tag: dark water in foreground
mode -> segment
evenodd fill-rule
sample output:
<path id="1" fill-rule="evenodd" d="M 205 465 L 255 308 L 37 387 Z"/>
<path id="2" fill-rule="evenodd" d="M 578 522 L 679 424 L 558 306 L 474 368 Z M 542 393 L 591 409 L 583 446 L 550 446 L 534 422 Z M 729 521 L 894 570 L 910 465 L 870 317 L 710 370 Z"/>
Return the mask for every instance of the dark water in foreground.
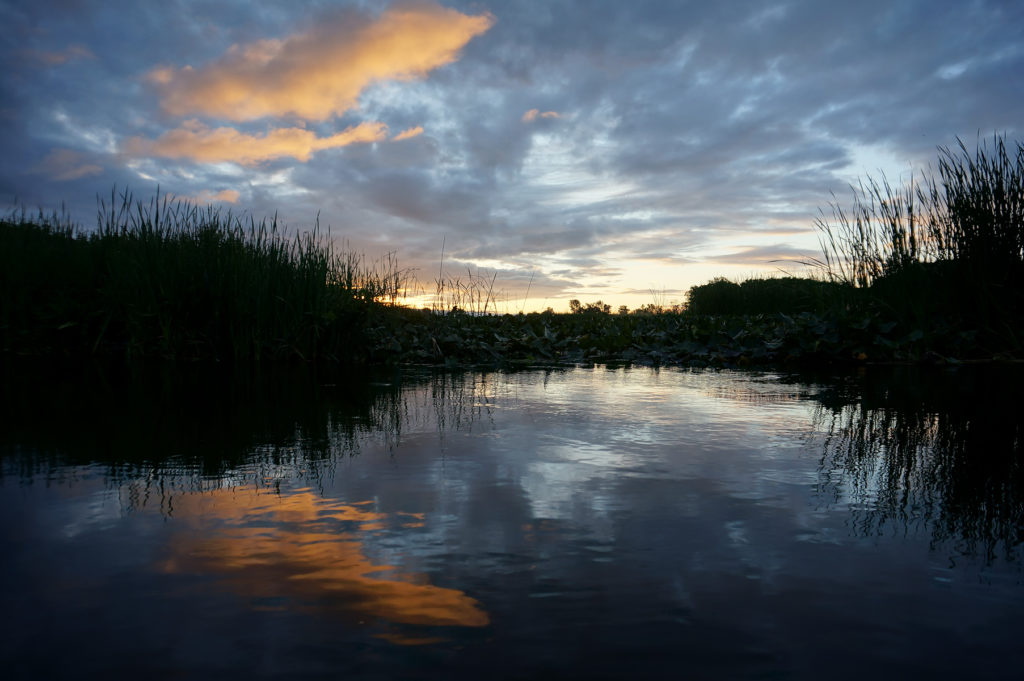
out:
<path id="1" fill-rule="evenodd" d="M 604 368 L 506 373 L 235 377 L 148 373 L 131 376 L 9 373 L 4 378 L 0 479 L 0 674 L 3 678 L 298 679 L 426 678 L 1007 679 L 1024 675 L 1024 616 L 1022 427 L 1015 398 L 1024 373 L 1004 367 L 947 371 L 878 370 L 841 377 Z"/>

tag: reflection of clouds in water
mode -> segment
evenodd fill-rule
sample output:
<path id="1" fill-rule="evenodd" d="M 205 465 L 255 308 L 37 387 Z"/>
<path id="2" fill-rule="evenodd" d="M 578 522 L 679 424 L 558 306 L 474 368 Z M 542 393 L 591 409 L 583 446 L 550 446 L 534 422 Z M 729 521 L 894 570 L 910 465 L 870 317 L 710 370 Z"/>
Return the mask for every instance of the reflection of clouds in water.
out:
<path id="1" fill-rule="evenodd" d="M 571 462 L 535 462 L 530 464 L 528 472 L 522 478 L 520 484 L 530 503 L 531 513 L 534 518 L 555 519 L 571 519 L 577 502 L 588 499 L 586 505 L 593 513 L 600 513 L 606 509 L 600 508 L 599 499 L 587 496 L 583 484 L 600 474 L 600 469 Z"/>
<path id="2" fill-rule="evenodd" d="M 177 460 L 116 470 L 116 477 L 64 471 L 69 485 L 33 486 L 38 503 L 23 533 L 67 543 L 66 575 L 48 585 L 103 578 L 102 603 L 136 603 L 139 586 L 187 604 L 186 620 L 195 623 L 195 611 L 228 613 L 244 626 L 253 620 L 284 642 L 277 625 L 300 633 L 295 655 L 307 655 L 311 637 L 326 651 L 353 644 L 392 659 L 426 660 L 435 649 L 397 650 L 390 644 L 442 644 L 444 656 L 511 641 L 591 659 L 594 650 L 629 656 L 646 652 L 621 642 L 624 635 L 676 652 L 683 661 L 715 644 L 725 658 L 737 651 L 778 651 L 778 659 L 801 660 L 823 640 L 822 663 L 852 646 L 878 646 L 878 622 L 884 622 L 895 646 L 916 630 L 915 651 L 937 630 L 999 636 L 998 653 L 1015 650 L 1010 622 L 1019 608 L 1019 568 L 982 565 L 985 536 L 1002 541 L 1021 528 L 1017 501 L 1011 482 L 1013 457 L 997 457 L 1003 437 L 985 436 L 968 450 L 943 452 L 941 439 L 961 432 L 935 429 L 930 409 L 907 421 L 886 422 L 871 404 L 835 407 L 848 397 L 845 384 L 817 400 L 804 399 L 816 386 L 771 386 L 766 378 L 722 372 L 577 370 L 548 373 L 449 375 L 406 384 L 389 401 L 401 432 L 391 436 L 376 418 L 354 431 L 360 454 L 299 440 L 250 438 L 253 455 L 208 475 Z M 936 532 L 913 532 L 906 512 L 916 500 L 941 502 L 926 521 Z M 859 505 L 832 501 L 830 481 L 844 494 L 860 493 Z M 53 496 L 74 484 L 70 502 L 54 513 Z M 970 416 L 968 436 L 981 424 L 996 434 L 997 422 Z M 962 466 L 967 479 L 949 482 L 949 466 Z M 127 564 L 152 581 L 124 580 Z M 335 431 L 306 427 L 327 441 Z M 65 526 L 79 533 L 72 542 L 59 533 Z M 1018 580 L 1006 589 L 991 586 L 995 580 Z M 329 412 L 344 427 L 346 411 Z M 960 428 L 952 413 L 942 423 Z M 991 490 L 1009 493 L 1001 503 Z"/>
<path id="3" fill-rule="evenodd" d="M 699 372 L 649 369 L 609 370 L 594 369 L 552 374 L 530 395 L 534 420 L 530 427 L 543 433 L 527 456 L 532 459 L 520 482 L 536 517 L 567 518 L 585 505 L 598 517 L 611 508 L 628 508 L 629 500 L 615 500 L 615 482 L 625 477 L 690 479 L 707 478 L 718 481 L 721 489 L 740 498 L 754 499 L 797 511 L 804 504 L 803 491 L 816 481 L 816 472 L 797 460 L 810 424 L 812 408 L 805 395 L 788 387 L 772 383 L 772 377 L 726 372 Z M 752 470 L 749 462 L 753 456 L 761 465 Z"/>
<path id="4" fill-rule="evenodd" d="M 396 397 L 399 433 L 384 435 L 371 429 L 359 434 L 360 456 L 338 458 L 337 475 L 315 481 L 300 477 L 303 455 L 274 458 L 256 453 L 252 462 L 197 486 L 217 498 L 256 486 L 289 488 L 302 478 L 312 489 L 262 499 L 219 531 L 219 555 L 229 555 L 229 545 L 250 553 L 282 553 L 263 540 L 264 531 L 246 534 L 244 527 L 280 524 L 288 554 L 251 567 L 289 584 L 289 598 L 312 598 L 312 593 L 363 593 L 341 611 L 377 608 L 398 623 L 416 616 L 396 608 L 385 592 L 441 572 L 460 583 L 483 570 L 515 571 L 517 555 L 547 560 L 622 561 L 632 541 L 644 545 L 662 532 L 692 570 L 725 571 L 770 585 L 774 576 L 789 570 L 779 546 L 843 544 L 851 529 L 837 524 L 836 499 L 822 507 L 819 491 L 834 471 L 819 471 L 824 434 L 837 424 L 823 423 L 814 385 L 785 385 L 772 375 L 636 368 L 626 370 L 582 369 L 547 372 L 445 374 L 407 385 Z M 859 498 L 887 487 L 880 463 L 888 453 L 883 448 L 859 459 L 835 488 L 839 506 L 853 509 L 849 477 L 858 470 Z M 285 509 L 282 499 L 320 496 L 313 516 L 307 508 Z M 375 518 L 364 505 L 332 510 L 332 499 L 374 499 Z M 100 519 L 114 512 L 99 495 L 81 517 Z M 175 490 L 172 506 L 160 509 L 179 522 L 187 487 Z M 445 591 L 424 590 L 420 597 L 445 602 Z M 649 523 L 630 525 L 626 517 L 653 517 Z M 332 555 L 334 572 L 315 567 Z M 457 598 L 443 607 L 465 608 L 467 603 Z M 529 530 L 551 522 L 549 533 Z M 664 545 L 660 539 L 649 545 L 658 552 Z M 853 427 L 840 419 L 840 432 Z M 133 498 L 147 493 L 140 485 Z"/>
<path id="5" fill-rule="evenodd" d="M 104 485 L 99 471 L 86 467 L 75 472 L 76 494 L 63 502 L 68 506 L 61 510 L 65 519 L 61 524 L 61 532 L 67 540 L 86 533 L 104 530 L 114 526 L 122 517 L 122 507 L 117 490 L 113 490 Z M 94 488 L 91 492 L 82 490 L 82 486 Z"/>
<path id="6" fill-rule="evenodd" d="M 180 487 L 160 510 L 180 522 L 185 514 L 195 518 L 197 499 L 218 499 L 216 513 L 202 522 L 286 527 L 276 530 L 296 545 L 272 567 L 259 563 L 259 569 L 281 571 L 295 588 L 300 573 L 321 575 L 292 595 L 298 599 L 315 587 L 331 592 L 331 584 L 345 584 L 344 589 L 380 588 L 381 576 L 366 577 L 360 570 L 397 565 L 425 571 L 437 566 L 439 553 L 471 550 L 505 554 L 525 540 L 521 528 L 544 518 L 564 524 L 601 545 L 621 541 L 619 519 L 637 507 L 637 490 L 653 480 L 712 482 L 703 494 L 682 494 L 670 500 L 675 517 L 710 521 L 718 540 L 732 546 L 724 525 L 745 519 L 721 515 L 722 498 L 742 499 L 784 514 L 809 542 L 822 539 L 821 517 L 807 507 L 806 490 L 816 482 L 816 471 L 799 457 L 810 426 L 810 405 L 790 388 L 752 374 L 635 368 L 627 370 L 581 369 L 549 372 L 444 374 L 408 386 L 397 396 L 398 430 L 384 435 L 372 429 L 357 434 L 358 457 L 338 456 L 339 469 L 328 479 L 312 480 L 302 477 L 303 456 L 276 458 L 258 446 L 251 463 L 191 486 Z M 319 494 L 342 499 L 372 499 L 390 514 L 372 519 L 355 504 L 330 512 L 331 500 L 310 501 Z M 263 534 L 245 535 L 238 529 L 220 528 L 221 549 L 256 547 Z M 352 562 L 354 572 L 327 574 L 312 569 L 316 551 Z M 313 489 L 257 498 L 251 487 L 287 488 L 304 479 Z M 244 518 L 232 516 L 222 500 L 239 494 L 248 499 Z M 767 555 L 756 539 L 745 550 L 748 565 Z M 308 543 L 296 538 L 303 533 L 324 536 Z M 427 513 L 422 519 L 398 515 L 399 511 Z M 149 491 L 140 488 L 129 494 L 137 500 Z M 332 531 L 345 534 L 334 541 L 325 540 Z M 305 505 L 291 509 L 299 498 Z"/>
<path id="7" fill-rule="evenodd" d="M 488 625 L 489 617 L 477 601 L 459 590 L 432 585 L 425 574 L 402 571 L 401 566 L 375 563 L 367 557 L 365 543 L 393 527 L 398 533 L 423 521 L 422 513 L 387 514 L 375 512 L 371 502 L 346 504 L 323 498 L 306 489 L 277 495 L 247 488 L 182 495 L 175 500 L 175 533 L 160 567 L 164 572 L 213 574 L 233 591 L 257 604 L 277 602 L 281 599 L 315 612 L 331 613 L 360 621 L 375 620 L 401 625 L 478 627 Z M 417 635 L 388 633 L 389 640 L 411 643 L 431 640 Z"/>

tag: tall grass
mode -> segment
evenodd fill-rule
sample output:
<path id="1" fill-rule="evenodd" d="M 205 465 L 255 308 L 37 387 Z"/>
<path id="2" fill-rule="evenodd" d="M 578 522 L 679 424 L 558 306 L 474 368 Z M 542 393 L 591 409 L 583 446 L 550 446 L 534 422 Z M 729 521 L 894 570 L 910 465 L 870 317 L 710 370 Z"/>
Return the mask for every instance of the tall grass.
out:
<path id="1" fill-rule="evenodd" d="M 476 315 L 497 314 L 497 301 L 495 287 L 497 271 L 488 276 L 486 272 L 479 270 L 476 274 L 467 268 L 466 279 L 458 276 L 454 277 L 445 273 L 444 260 L 446 239 L 443 239 L 438 275 L 434 281 L 435 288 L 430 307 L 432 312 L 444 314 L 466 312 Z"/>
<path id="2" fill-rule="evenodd" d="M 831 203 L 832 221 L 822 216 L 817 221 L 823 258 L 815 262 L 833 279 L 866 287 L 881 278 L 922 263 L 954 261 L 970 268 L 972 273 L 990 279 L 1017 274 L 1024 263 L 1024 145 L 1017 141 L 1015 153 L 1008 151 L 1005 137 L 994 136 L 991 150 L 987 142 L 980 141 L 973 155 L 959 138 L 957 148 L 939 147 L 938 175 L 919 173 L 902 187 L 893 187 L 883 175 L 881 180 L 870 178 L 853 189 L 853 208 L 846 211 L 836 202 Z"/>
<path id="3" fill-rule="evenodd" d="M 853 188 L 853 206 L 847 212 L 835 201 L 831 204 L 833 221 L 829 222 L 823 216 L 817 220 L 823 259 L 815 262 L 827 275 L 827 279 L 866 288 L 886 274 L 893 273 L 914 262 L 931 261 L 936 258 L 934 243 L 927 237 L 937 223 L 927 209 L 926 196 L 912 178 L 909 185 L 894 188 L 884 176 L 879 180 L 870 177 Z"/>
<path id="4" fill-rule="evenodd" d="M 868 299 L 891 308 L 892 312 L 919 325 L 954 314 L 966 324 L 981 330 L 1001 345 L 1020 349 L 1024 340 L 1020 335 L 1024 300 L 1024 144 L 1008 142 L 997 134 L 990 143 L 980 141 L 972 153 L 960 139 L 956 148 L 939 147 L 937 174 L 918 173 L 906 185 L 893 187 L 886 179 L 869 179 L 853 189 L 853 209 L 845 210 L 833 201 L 831 220 L 823 216 L 817 221 L 823 257 L 815 262 L 828 279 L 871 290 Z"/>
<path id="5" fill-rule="evenodd" d="M 360 354 L 361 327 L 374 302 L 395 302 L 400 295 L 405 276 L 392 257 L 377 263 L 379 270 L 365 267 L 361 257 L 349 252 L 338 252 L 318 228 L 287 237 L 274 218 L 257 221 L 157 195 L 146 204 L 125 193 L 100 202 L 97 229 L 87 234 L 61 216 L 14 214 L 0 222 L 0 293 L 4 350 L 25 353 L 60 352 L 227 359 L 351 357 Z"/>
<path id="6" fill-rule="evenodd" d="M 473 272 L 467 268 L 466 277 L 441 275 L 435 280 L 435 292 L 432 303 L 432 311 L 446 313 L 459 311 L 477 315 L 498 314 L 498 293 L 494 289 L 497 273 L 493 273 L 489 276 L 483 271 Z"/>

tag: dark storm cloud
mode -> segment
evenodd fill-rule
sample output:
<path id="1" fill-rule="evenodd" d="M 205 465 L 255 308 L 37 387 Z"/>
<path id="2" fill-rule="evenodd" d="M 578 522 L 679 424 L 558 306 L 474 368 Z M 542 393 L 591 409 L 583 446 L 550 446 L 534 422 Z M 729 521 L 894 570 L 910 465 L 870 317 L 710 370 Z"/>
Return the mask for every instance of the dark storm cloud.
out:
<path id="1" fill-rule="evenodd" d="M 316 43 L 322 26 L 370 26 L 395 5 L 381 2 L 241 3 L 13 2 L 0 8 L 6 30 L 0 38 L 0 131 L 7 151 L 0 160 L 0 198 L 52 205 L 64 200 L 88 222 L 95 196 L 116 184 L 144 193 L 156 187 L 189 197 L 238 197 L 236 208 L 277 214 L 287 223 L 307 228 L 317 216 L 360 248 L 396 250 L 410 266 L 433 272 L 443 243 L 454 264 L 486 263 L 516 286 L 532 271 L 548 287 L 599 280 L 624 292 L 642 290 L 645 283 L 628 277 L 647 263 L 678 264 L 679 280 L 664 283 L 681 291 L 689 287 L 688 266 L 703 262 L 770 268 L 770 259 L 813 251 L 816 212 L 858 176 L 882 170 L 899 173 L 934 160 L 936 147 L 998 132 L 1019 138 L 1024 106 L 1019 80 L 1024 68 L 1024 4 L 1000 2 L 742 2 L 720 3 L 586 1 L 482 3 L 475 0 L 442 4 L 462 16 L 491 18 L 449 63 L 398 80 L 349 74 L 351 109 L 324 118 L 323 112 L 345 106 L 274 101 L 275 81 L 244 80 L 269 99 L 243 116 L 225 110 L 168 111 L 168 102 L 192 102 L 201 73 L 233 75 L 246 46 Z M 227 145 L 202 161 L 158 155 L 169 141 Z M 346 127 L 380 123 L 374 144 L 329 145 Z M 154 74 L 176 74 L 186 98 L 172 100 Z M 233 145 L 249 149 L 242 167 L 227 156 Z M 317 120 L 299 120 L 292 110 L 315 111 Z M 286 141 L 294 156 L 277 155 Z"/>

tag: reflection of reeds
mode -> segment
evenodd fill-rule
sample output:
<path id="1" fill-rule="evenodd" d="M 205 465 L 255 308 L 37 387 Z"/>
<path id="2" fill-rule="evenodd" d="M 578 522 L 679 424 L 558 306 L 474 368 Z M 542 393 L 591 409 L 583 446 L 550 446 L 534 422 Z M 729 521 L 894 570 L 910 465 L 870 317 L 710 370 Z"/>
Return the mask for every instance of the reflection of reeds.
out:
<path id="1" fill-rule="evenodd" d="M 139 367 L 129 373 L 27 365 L 18 369 L 1 365 L 0 408 L 8 425 L 0 434 L 0 481 L 5 475 L 23 479 L 61 476 L 89 465 L 109 483 L 120 488 L 127 511 L 152 503 L 168 509 L 177 495 L 228 485 L 268 486 L 281 479 L 299 480 L 316 490 L 327 487 L 341 461 L 369 450 L 394 451 L 408 431 L 436 431 L 442 442 L 446 432 L 467 429 L 484 420 L 504 381 L 484 373 L 445 373 L 410 375 L 352 372 L 320 373 L 312 367 L 259 372 L 227 370 L 217 372 L 201 366 Z"/>
<path id="2" fill-rule="evenodd" d="M 959 553 L 978 556 L 990 561 L 999 556 L 1017 559 L 1024 536 L 1024 467 L 1021 460 L 1024 430 L 1013 405 L 1004 398 L 1011 380 L 988 374 L 975 384 L 964 371 L 956 378 L 922 379 L 879 383 L 858 403 L 819 407 L 817 414 L 818 426 L 826 435 L 821 463 L 823 489 L 834 501 L 851 505 L 856 532 L 870 535 L 888 531 L 900 533 L 912 528 L 927 528 L 934 544 L 949 544 Z M 957 378 L 971 384 L 969 390 L 956 386 Z"/>
<path id="3" fill-rule="evenodd" d="M 259 371 L 192 365 L 138 366 L 128 370 L 27 363 L 18 367 L 4 366 L 0 390 L 0 405 L 7 425 L 0 438 L 1 474 L 29 478 L 35 475 L 59 474 L 64 468 L 87 464 L 99 468 L 112 484 L 145 481 L 137 490 L 140 498 L 149 493 L 161 497 L 160 485 L 168 483 L 167 491 L 202 489 L 205 480 L 226 475 L 243 477 L 251 484 L 299 471 L 305 482 L 316 489 L 333 476 L 338 461 L 360 453 L 369 439 L 387 449 L 400 440 L 406 416 L 401 389 L 391 374 L 348 372 L 323 373 L 311 367 L 270 369 Z M 418 385 L 413 377 L 405 385 Z"/>

